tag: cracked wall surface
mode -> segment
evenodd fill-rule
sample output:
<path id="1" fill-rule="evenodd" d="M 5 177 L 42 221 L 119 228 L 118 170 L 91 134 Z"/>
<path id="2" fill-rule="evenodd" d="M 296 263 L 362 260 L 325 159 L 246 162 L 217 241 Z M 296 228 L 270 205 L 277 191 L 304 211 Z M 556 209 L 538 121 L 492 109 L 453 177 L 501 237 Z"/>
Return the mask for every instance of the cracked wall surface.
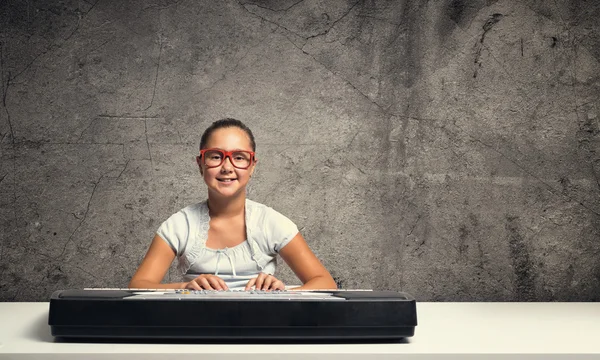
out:
<path id="1" fill-rule="evenodd" d="M 600 25 L 600 2 L 575 0 L 316 1 L 65 0 L 61 1 L 5 1 L 0 3 L 0 72 L 2 81 L 0 115 L 0 301 L 46 301 L 54 290 L 75 287 L 126 287 L 160 223 L 181 208 L 204 199 L 207 194 L 194 162 L 201 133 L 214 119 L 233 117 L 246 121 L 256 136 L 259 164 L 249 188 L 249 198 L 274 208 L 291 218 L 342 288 L 400 289 L 423 301 L 600 301 Z M 292 272 L 282 263 L 278 274 L 286 283 L 298 283 Z M 180 281 L 173 268 L 167 280 Z"/>

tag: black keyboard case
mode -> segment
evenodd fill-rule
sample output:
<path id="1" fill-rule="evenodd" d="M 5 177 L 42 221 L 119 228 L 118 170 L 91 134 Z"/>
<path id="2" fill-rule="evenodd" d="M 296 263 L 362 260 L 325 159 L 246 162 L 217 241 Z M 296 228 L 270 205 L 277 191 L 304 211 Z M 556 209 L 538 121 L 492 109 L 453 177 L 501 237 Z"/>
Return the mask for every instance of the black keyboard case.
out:
<path id="1" fill-rule="evenodd" d="M 264 295 L 239 298 L 216 299 L 182 296 L 176 299 L 156 296 L 137 300 L 134 296 L 139 290 L 88 290 L 63 290 L 54 292 L 50 300 L 49 323 L 53 336 L 68 338 L 145 338 L 221 340 L 254 339 L 274 340 L 383 339 L 393 340 L 413 336 L 417 320 L 415 299 L 406 293 L 386 291 L 333 291 L 320 293 L 340 298 L 345 301 L 326 301 L 280 297 Z"/>

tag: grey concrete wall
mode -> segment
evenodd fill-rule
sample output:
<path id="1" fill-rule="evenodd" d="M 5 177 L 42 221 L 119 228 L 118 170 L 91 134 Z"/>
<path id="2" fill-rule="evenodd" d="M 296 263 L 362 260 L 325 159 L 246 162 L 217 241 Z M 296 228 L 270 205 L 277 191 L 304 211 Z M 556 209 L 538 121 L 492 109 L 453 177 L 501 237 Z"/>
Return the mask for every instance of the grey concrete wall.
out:
<path id="1" fill-rule="evenodd" d="M 1 20 L 0 187 L 0 301 L 43 301 L 53 290 L 71 287 L 125 287 L 162 221 L 182 207 L 206 198 L 206 191 L 194 163 L 201 132 L 214 120 L 228 116 L 244 120 L 256 134 L 259 163 L 248 197 L 276 208 L 296 222 L 310 245 L 343 288 L 403 289 L 422 301 L 599 301 L 600 295 L 600 5 L 598 1 L 563 0 L 327 1 L 317 0 L 225 1 L 161 0 L 135 1 L 101 0 L 27 1 L 0 1 Z M 298 282 L 284 265 L 278 275 L 288 282 Z"/>

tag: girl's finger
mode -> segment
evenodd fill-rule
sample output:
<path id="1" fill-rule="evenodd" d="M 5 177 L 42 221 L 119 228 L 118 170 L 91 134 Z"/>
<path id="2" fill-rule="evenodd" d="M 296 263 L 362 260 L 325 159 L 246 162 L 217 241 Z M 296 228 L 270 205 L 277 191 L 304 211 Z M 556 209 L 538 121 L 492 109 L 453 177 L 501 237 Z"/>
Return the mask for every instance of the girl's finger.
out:
<path id="1" fill-rule="evenodd" d="M 285 288 L 285 284 L 280 280 L 276 280 L 278 281 L 273 282 L 271 286 L 271 289 L 276 290 L 284 290 Z"/>
<path id="2" fill-rule="evenodd" d="M 249 291 L 254 285 L 256 281 L 256 278 L 254 278 L 250 280 L 249 281 L 246 286 L 245 289 L 245 291 Z"/>
<path id="3" fill-rule="evenodd" d="M 274 277 L 270 276 L 267 276 L 264 281 L 263 283 L 262 290 L 268 290 L 270 287 L 273 281 Z"/>
<path id="4" fill-rule="evenodd" d="M 220 284 L 223 290 L 228 290 L 228 287 L 224 280 L 220 278 L 218 278 Z"/>
<path id="5" fill-rule="evenodd" d="M 265 276 L 261 273 L 256 279 L 255 285 L 255 289 L 258 290 L 262 289 L 262 287 L 264 280 Z"/>
<path id="6" fill-rule="evenodd" d="M 222 290 L 222 287 L 220 283 L 218 278 L 216 277 L 210 277 L 209 280 L 209 282 L 214 289 L 217 290 Z"/>
<path id="7" fill-rule="evenodd" d="M 207 290 L 214 290 L 211 286 L 207 279 L 203 277 L 203 278 L 200 279 L 199 282 L 202 287 Z"/>
<path id="8" fill-rule="evenodd" d="M 186 288 L 190 288 L 194 290 L 202 290 L 200 286 L 199 286 L 195 280 L 193 280 L 189 282 L 188 283 L 186 287 Z"/>

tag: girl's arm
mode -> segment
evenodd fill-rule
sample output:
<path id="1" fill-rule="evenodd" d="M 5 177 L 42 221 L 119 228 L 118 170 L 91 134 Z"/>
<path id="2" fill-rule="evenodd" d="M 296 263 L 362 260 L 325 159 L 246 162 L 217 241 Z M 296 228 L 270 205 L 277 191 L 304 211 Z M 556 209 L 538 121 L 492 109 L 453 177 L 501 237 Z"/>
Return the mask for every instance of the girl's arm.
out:
<path id="1" fill-rule="evenodd" d="M 162 284 L 161 282 L 169 268 L 175 257 L 175 253 L 167 243 L 156 234 L 141 264 L 129 283 L 129 288 L 164 289 L 178 289 L 186 287 L 186 282 L 178 283 Z"/>
<path id="2" fill-rule="evenodd" d="M 332 277 L 325 267 L 321 263 L 308 246 L 305 240 L 299 232 L 289 243 L 280 250 L 279 254 L 302 282 L 303 286 L 291 290 L 316 289 L 337 289 L 337 285 Z"/>

